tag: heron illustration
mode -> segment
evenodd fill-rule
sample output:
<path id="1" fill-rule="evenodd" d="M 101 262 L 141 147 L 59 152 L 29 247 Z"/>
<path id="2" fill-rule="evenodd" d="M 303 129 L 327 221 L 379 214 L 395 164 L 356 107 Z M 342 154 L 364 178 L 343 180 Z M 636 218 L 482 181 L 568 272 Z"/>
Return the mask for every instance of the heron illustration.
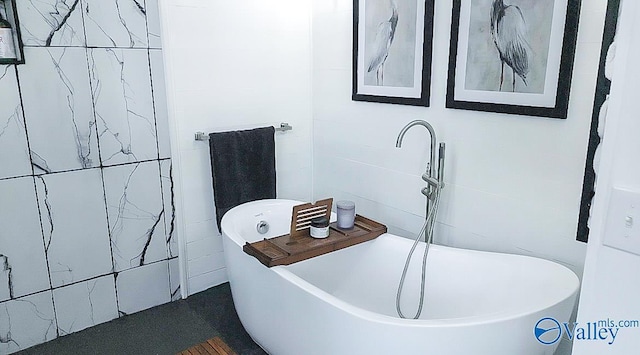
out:
<path id="1" fill-rule="evenodd" d="M 377 30 L 371 54 L 369 58 L 367 73 L 376 72 L 376 85 L 383 85 L 384 73 L 384 66 L 389 53 L 390 46 L 393 42 L 398 21 L 398 13 L 396 0 L 390 0 L 392 13 L 389 19 L 380 23 Z"/>
<path id="2" fill-rule="evenodd" d="M 527 75 L 529 72 L 529 45 L 526 38 L 526 23 L 521 9 L 515 5 L 505 5 L 504 0 L 493 0 L 491 15 L 491 35 L 500 57 L 501 63 L 501 70 L 499 90 L 502 91 L 504 76 L 504 67 L 506 63 L 512 70 L 512 91 L 515 92 L 516 74 L 520 77 L 525 85 L 527 85 Z"/>

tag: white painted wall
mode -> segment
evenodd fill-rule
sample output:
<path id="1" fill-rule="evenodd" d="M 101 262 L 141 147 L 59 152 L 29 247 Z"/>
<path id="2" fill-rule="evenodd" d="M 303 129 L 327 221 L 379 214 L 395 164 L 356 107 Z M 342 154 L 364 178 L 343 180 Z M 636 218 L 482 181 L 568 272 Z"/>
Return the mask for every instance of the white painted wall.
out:
<path id="1" fill-rule="evenodd" d="M 330 197 L 355 200 L 357 212 L 386 223 L 391 231 L 401 235 L 412 236 L 419 231 L 424 217 L 424 197 L 419 193 L 424 184 L 420 178 L 428 158 L 428 133 L 420 127 L 413 129 L 405 136 L 402 149 L 395 149 L 396 136 L 404 125 L 413 119 L 425 119 L 435 127 L 439 140 L 447 143 L 446 179 L 435 237 L 436 242 L 448 245 L 537 256 L 561 262 L 581 275 L 586 245 L 575 240 L 579 205 L 606 3 L 598 0 L 583 0 L 568 119 L 562 120 L 446 109 L 445 102 L 452 1 L 436 1 L 434 27 L 431 107 L 425 108 L 351 101 L 352 0 L 314 0 L 313 5 L 313 111 L 314 137 L 314 198 Z"/>
<path id="2" fill-rule="evenodd" d="M 194 132 L 199 131 L 208 132 L 251 128 L 288 122 L 293 126 L 293 130 L 276 136 L 278 197 L 306 200 L 311 199 L 311 80 L 310 1 L 290 0 L 259 1 L 161 0 L 164 45 L 172 127 L 172 144 L 178 204 L 178 226 L 183 244 L 183 281 L 188 279 L 188 289 L 185 294 L 191 294 L 226 281 L 221 238 L 216 226 L 210 168 L 208 143 L 194 141 Z"/>
<path id="3" fill-rule="evenodd" d="M 215 226 L 207 143 L 193 142 L 193 132 L 243 128 L 289 121 L 295 130 L 277 137 L 278 151 L 279 196 L 306 200 L 328 197 L 353 199 L 359 212 L 386 223 L 394 233 L 411 236 L 421 227 L 425 203 L 419 192 L 427 153 L 426 132 L 415 130 L 406 135 L 403 149 L 394 148 L 397 132 L 412 119 L 426 119 L 436 127 L 439 140 L 447 143 L 446 183 L 435 242 L 456 246 L 532 255 L 559 261 L 581 275 L 586 246 L 575 241 L 575 237 L 586 150 L 606 3 L 598 0 L 583 0 L 568 119 L 562 120 L 444 109 L 452 2 L 436 1 L 431 108 L 351 102 L 351 62 L 352 0 L 288 0 L 227 2 L 199 0 L 162 0 L 161 4 L 170 108 L 172 115 L 172 142 L 178 198 L 179 231 L 186 244 L 183 253 L 190 294 L 226 280 L 220 239 Z"/>
<path id="4" fill-rule="evenodd" d="M 640 34 L 640 24 L 637 20 L 640 15 L 640 4 L 636 1 L 623 1 L 618 30 L 616 57 L 607 118 L 602 146 L 602 162 L 598 171 L 597 190 L 593 205 L 592 218 L 578 318 L 579 323 L 594 322 L 602 319 L 625 320 L 636 320 L 640 318 L 640 304 L 637 297 L 640 292 L 640 278 L 637 273 L 640 268 L 640 256 L 604 246 L 603 241 L 611 232 L 610 226 L 605 223 L 608 212 L 615 208 L 614 202 L 610 201 L 611 191 L 613 187 L 624 187 L 631 190 L 640 191 L 640 166 L 637 161 L 640 150 L 640 122 L 637 115 L 637 103 L 640 98 L 640 68 L 636 65 L 640 59 L 640 49 L 637 45 L 637 39 Z M 612 345 L 599 341 L 574 341 L 574 355 L 602 354 L 636 354 L 640 346 L 639 328 L 620 329 L 615 341 Z"/>

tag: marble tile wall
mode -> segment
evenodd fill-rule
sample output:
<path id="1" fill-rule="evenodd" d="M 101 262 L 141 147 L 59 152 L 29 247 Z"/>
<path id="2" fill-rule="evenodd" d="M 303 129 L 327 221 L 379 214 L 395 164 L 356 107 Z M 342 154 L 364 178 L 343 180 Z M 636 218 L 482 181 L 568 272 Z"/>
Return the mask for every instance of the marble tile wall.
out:
<path id="1" fill-rule="evenodd" d="M 157 0 L 19 0 L 17 4 L 27 63 L 20 65 L 0 65 L 0 260 L 0 354 L 7 354 L 129 314 L 180 298 L 177 237 L 175 233 L 172 170 Z"/>

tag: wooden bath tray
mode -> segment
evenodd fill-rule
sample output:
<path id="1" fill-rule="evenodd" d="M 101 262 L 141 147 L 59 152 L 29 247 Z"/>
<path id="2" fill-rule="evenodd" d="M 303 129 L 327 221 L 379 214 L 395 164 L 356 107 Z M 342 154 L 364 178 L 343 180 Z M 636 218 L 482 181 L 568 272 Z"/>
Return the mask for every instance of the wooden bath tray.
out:
<path id="1" fill-rule="evenodd" d="M 304 235 L 292 236 L 288 234 L 251 243 L 246 243 L 243 248 L 244 252 L 255 257 L 263 264 L 268 267 L 280 265 L 287 265 L 367 241 L 374 239 L 380 235 L 387 232 L 387 227 L 384 225 L 360 215 L 356 215 L 354 228 L 347 230 L 339 229 L 335 222 L 330 224 L 330 233 L 329 237 L 321 239 L 312 238 L 308 234 Z"/>

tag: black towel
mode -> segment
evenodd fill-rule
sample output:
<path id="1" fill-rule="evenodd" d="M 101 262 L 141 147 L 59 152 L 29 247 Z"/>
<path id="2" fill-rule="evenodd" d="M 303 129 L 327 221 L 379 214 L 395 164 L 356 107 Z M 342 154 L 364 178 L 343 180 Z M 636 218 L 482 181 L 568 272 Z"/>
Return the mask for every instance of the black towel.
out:
<path id="1" fill-rule="evenodd" d="M 217 226 L 221 233 L 221 217 L 230 209 L 245 202 L 276 197 L 276 183 L 274 127 L 266 127 L 249 130 L 214 133 L 209 134 L 210 152 Z"/>

